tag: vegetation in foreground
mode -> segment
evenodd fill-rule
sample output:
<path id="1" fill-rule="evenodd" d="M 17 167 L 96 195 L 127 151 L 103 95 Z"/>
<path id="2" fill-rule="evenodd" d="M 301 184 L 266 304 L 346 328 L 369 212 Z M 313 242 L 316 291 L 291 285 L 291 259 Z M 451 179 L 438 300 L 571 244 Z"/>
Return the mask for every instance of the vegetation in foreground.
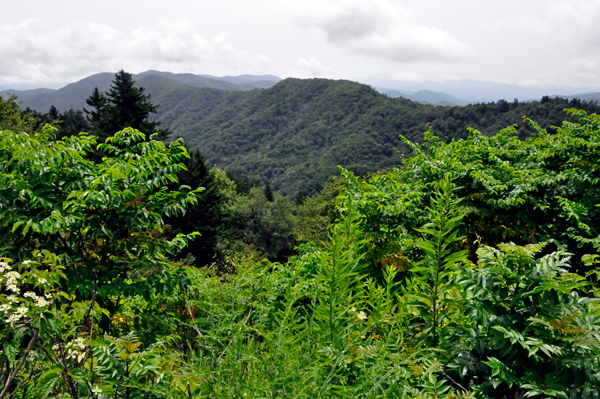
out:
<path id="1" fill-rule="evenodd" d="M 473 131 L 467 140 L 445 143 L 428 134 L 422 146 L 410 144 L 415 154 L 398 169 L 361 179 L 343 170 L 336 206 L 339 217 L 329 228 L 326 242 L 304 244 L 286 264 L 233 256 L 224 259 L 227 267 L 193 268 L 190 258 L 174 261 L 172 257 L 194 238 L 194 234 L 169 235 L 163 218 L 175 218 L 202 198 L 202 189 L 177 184 L 189 155 L 180 140 L 167 146 L 129 127 L 97 144 L 95 137 L 84 134 L 57 140 L 51 125 L 37 131 L 5 102 L 0 117 L 0 284 L 1 398 L 211 398 L 268 397 L 439 398 L 596 397 L 600 388 L 600 316 L 597 257 L 598 237 L 598 155 L 600 116 L 572 110 L 579 123 L 566 123 L 552 135 L 539 128 L 536 136 L 522 141 L 511 127 L 489 138 Z"/>

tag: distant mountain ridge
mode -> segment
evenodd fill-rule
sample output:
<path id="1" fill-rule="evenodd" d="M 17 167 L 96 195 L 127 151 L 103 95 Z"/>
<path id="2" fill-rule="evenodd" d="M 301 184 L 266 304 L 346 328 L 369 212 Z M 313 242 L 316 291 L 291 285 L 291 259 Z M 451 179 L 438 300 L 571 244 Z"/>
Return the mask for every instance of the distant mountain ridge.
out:
<path id="1" fill-rule="evenodd" d="M 568 96 L 560 95 L 554 96 L 552 97 L 557 97 L 566 99 L 571 100 L 575 98 L 584 101 L 600 101 L 600 92 L 591 92 L 589 93 L 584 93 Z"/>
<path id="2" fill-rule="evenodd" d="M 53 105 L 61 112 L 71 109 L 81 109 L 86 106 L 85 101 L 96 86 L 102 93 L 108 90 L 114 77 L 114 73 L 98 73 L 85 78 L 59 89 L 9 90 L 0 91 L 0 96 L 5 97 L 11 94 L 16 94 L 21 102 L 19 106 L 23 109 L 29 108 L 44 113 Z M 248 75 L 217 77 L 206 75 L 197 75 L 186 73 L 180 74 L 150 70 L 133 76 L 137 87 L 145 87 L 145 82 L 149 76 L 159 76 L 169 79 L 169 84 L 179 84 L 194 87 L 207 87 L 221 90 L 242 91 L 247 91 L 255 89 L 265 89 L 271 87 L 282 79 L 272 75 Z"/>
<path id="3" fill-rule="evenodd" d="M 402 97 L 416 102 L 427 103 L 434 105 L 445 106 L 451 105 L 452 106 L 458 106 L 467 105 L 466 101 L 455 97 L 445 93 L 428 90 L 420 90 L 411 94 L 395 90 L 378 89 L 378 91 L 392 98 Z"/>

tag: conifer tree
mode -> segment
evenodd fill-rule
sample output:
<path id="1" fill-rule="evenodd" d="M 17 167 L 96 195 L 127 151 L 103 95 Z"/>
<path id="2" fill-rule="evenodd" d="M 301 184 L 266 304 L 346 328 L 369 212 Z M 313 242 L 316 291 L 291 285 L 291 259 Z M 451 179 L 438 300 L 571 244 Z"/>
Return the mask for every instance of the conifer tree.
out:
<path id="1" fill-rule="evenodd" d="M 91 133 L 101 137 L 104 137 L 103 131 L 104 133 L 106 131 L 105 120 L 105 112 L 106 108 L 107 100 L 103 93 L 100 92 L 96 86 L 93 91 L 91 96 L 85 102 L 93 109 L 88 110 L 84 107 L 84 111 L 87 115 L 87 119 L 91 126 Z"/>
<path id="2" fill-rule="evenodd" d="M 141 87 L 135 87 L 132 75 L 120 69 L 117 73 L 107 94 L 102 94 L 95 88 L 93 94 L 85 101 L 97 111 L 87 111 L 89 121 L 96 126 L 95 132 L 101 139 L 121 130 L 126 127 L 131 127 L 144 133 L 148 138 L 151 134 L 158 133 L 160 139 L 165 139 L 170 133 L 168 129 L 160 129 L 161 121 L 149 121 L 150 114 L 157 112 L 158 105 L 151 104 L 149 94 L 145 94 L 145 89 Z"/>
<path id="3" fill-rule="evenodd" d="M 272 202 L 274 201 L 274 194 L 271 186 L 269 181 L 266 181 L 265 183 L 264 194 L 267 201 Z"/>
<path id="4" fill-rule="evenodd" d="M 208 166 L 205 158 L 198 149 L 189 151 L 190 157 L 182 161 L 186 168 L 178 174 L 178 182 L 171 185 L 171 189 L 176 189 L 181 185 L 186 185 L 194 189 L 201 187 L 205 189 L 197 196 L 197 204 L 189 206 L 187 211 L 184 215 L 165 218 L 166 223 L 172 226 L 174 233 L 181 233 L 188 234 L 196 231 L 201 234 L 190 242 L 188 246 L 182 250 L 179 256 L 184 259 L 189 253 L 195 257 L 197 266 L 205 266 L 220 259 L 220 254 L 217 248 L 217 242 L 226 222 L 225 198 L 223 191 L 216 180 L 214 173 Z"/>

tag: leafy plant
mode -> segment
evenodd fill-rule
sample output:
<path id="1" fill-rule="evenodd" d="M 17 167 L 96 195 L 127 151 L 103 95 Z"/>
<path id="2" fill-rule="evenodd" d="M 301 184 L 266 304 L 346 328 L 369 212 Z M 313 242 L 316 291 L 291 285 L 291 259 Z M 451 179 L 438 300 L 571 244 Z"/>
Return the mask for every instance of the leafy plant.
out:
<path id="1" fill-rule="evenodd" d="M 462 267 L 459 281 L 468 295 L 467 314 L 471 321 L 465 337 L 469 340 L 468 349 L 459 352 L 452 366 L 466 383 L 493 397 L 512 395 L 520 389 L 529 397 L 540 395 L 566 397 L 583 394 L 599 387 L 600 331 L 600 315 L 591 304 L 596 300 L 585 295 L 590 283 L 580 276 L 568 272 L 570 257 L 568 253 L 560 251 L 537 257 L 546 244 L 534 244 L 519 246 L 511 243 L 499 245 L 498 249 L 484 246 L 478 250 L 479 260 L 477 267 L 471 268 Z"/>
<path id="2" fill-rule="evenodd" d="M 427 208 L 430 214 L 431 222 L 416 230 L 424 235 L 424 239 L 415 243 L 424 252 L 424 258 L 410 270 L 413 276 L 407 289 L 408 295 L 412 300 L 409 304 L 417 308 L 418 321 L 414 326 L 422 329 L 421 334 L 431 341 L 431 345 L 436 348 L 439 344 L 441 331 L 453 305 L 453 299 L 454 279 L 459 266 L 467 261 L 467 250 L 457 250 L 458 244 L 463 241 L 464 237 L 459 236 L 459 227 L 465 214 L 458 206 L 461 200 L 454 197 L 452 182 L 448 176 L 437 184 L 438 190 L 431 199 L 431 207 Z"/>

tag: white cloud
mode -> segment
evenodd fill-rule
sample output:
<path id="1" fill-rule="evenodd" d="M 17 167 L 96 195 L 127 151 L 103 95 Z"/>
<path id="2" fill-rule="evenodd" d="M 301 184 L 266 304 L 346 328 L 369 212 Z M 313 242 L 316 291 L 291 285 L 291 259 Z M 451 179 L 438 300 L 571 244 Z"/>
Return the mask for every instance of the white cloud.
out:
<path id="1" fill-rule="evenodd" d="M 304 77 L 306 76 L 310 77 L 317 76 L 323 76 L 329 68 L 324 68 L 320 61 L 316 57 L 311 56 L 311 57 L 302 58 L 298 58 L 297 65 L 299 68 L 298 72 L 300 77 Z"/>
<path id="2" fill-rule="evenodd" d="M 176 72 L 189 72 L 226 74 L 262 72 L 271 62 L 270 57 L 238 50 L 228 42 L 227 35 L 223 34 L 210 39 L 203 37 L 190 22 L 160 22 L 154 26 L 129 30 L 112 28 L 103 24 L 76 22 L 68 26 L 57 27 L 40 20 L 25 20 L 15 24 L 0 24 L 0 83 L 42 83 L 60 80 L 67 81 L 101 71 L 113 71 L 123 68 L 131 72 L 140 72 L 147 69 L 161 69 Z"/>
<path id="3" fill-rule="evenodd" d="M 456 61 L 470 59 L 471 48 L 446 31 L 417 23 L 412 16 L 402 5 L 385 0 L 331 0 L 327 2 L 321 0 L 311 4 L 310 11 L 298 20 L 301 25 L 308 27 L 315 27 L 325 32 L 329 42 L 341 45 L 359 53 L 398 62 L 441 61 Z"/>
<path id="4" fill-rule="evenodd" d="M 507 19 L 496 22 L 496 29 L 521 38 L 529 42 L 537 42 L 547 53 L 578 54 L 582 56 L 595 56 L 600 55 L 600 23 L 600 0 L 551 0 L 544 7 L 534 14 L 513 16 Z"/>

